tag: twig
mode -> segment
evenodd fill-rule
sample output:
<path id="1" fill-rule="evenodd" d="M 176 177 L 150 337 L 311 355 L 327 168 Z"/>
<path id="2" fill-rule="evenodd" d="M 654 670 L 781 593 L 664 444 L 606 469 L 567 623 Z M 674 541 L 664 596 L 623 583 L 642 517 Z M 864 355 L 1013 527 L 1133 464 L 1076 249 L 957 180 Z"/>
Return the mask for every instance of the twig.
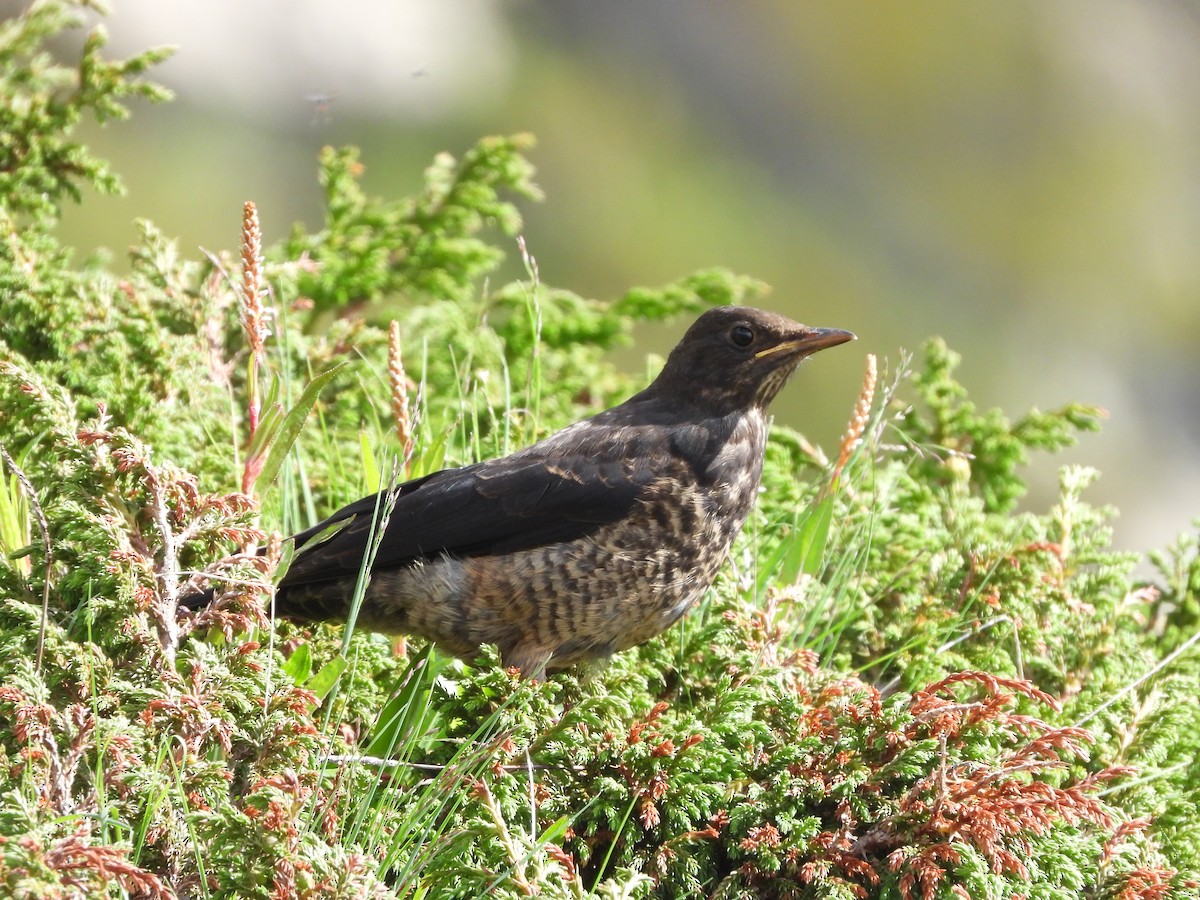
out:
<path id="1" fill-rule="evenodd" d="M 155 614 L 159 635 L 159 642 L 168 661 L 174 663 L 176 648 L 179 642 L 179 631 L 176 615 L 179 599 L 178 551 L 182 546 L 183 542 L 171 526 L 167 501 L 158 475 L 147 460 L 144 466 L 147 486 L 152 500 L 151 513 L 161 535 L 163 544 L 163 557 L 159 575 L 161 580 L 163 596 L 156 605 Z"/>

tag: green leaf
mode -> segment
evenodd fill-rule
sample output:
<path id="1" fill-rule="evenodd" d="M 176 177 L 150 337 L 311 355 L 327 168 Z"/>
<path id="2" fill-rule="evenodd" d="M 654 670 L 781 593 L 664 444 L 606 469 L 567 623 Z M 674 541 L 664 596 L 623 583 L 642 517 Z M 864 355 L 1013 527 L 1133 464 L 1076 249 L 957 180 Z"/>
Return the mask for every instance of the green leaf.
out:
<path id="1" fill-rule="evenodd" d="M 449 663 L 449 659 L 433 653 L 431 646 L 410 664 L 407 680 L 399 693 L 388 702 L 380 713 L 365 755 L 372 756 L 394 756 L 396 748 L 405 746 L 424 733 L 434 712 L 430 704 L 432 686 L 438 674 Z"/>
<path id="2" fill-rule="evenodd" d="M 783 585 L 794 583 L 801 573 L 815 575 L 819 570 L 825 553 L 832 516 L 832 497 L 823 495 L 811 506 L 797 513 L 789 532 L 760 562 L 757 589 L 760 595 L 771 582 Z"/>
<path id="3" fill-rule="evenodd" d="M 280 381 L 278 375 L 272 375 L 266 397 L 262 399 L 258 423 L 247 451 L 247 457 L 252 458 L 262 456 L 274 442 L 283 423 L 283 407 L 279 401 Z"/>
<path id="4" fill-rule="evenodd" d="M 797 535 L 784 562 L 782 577 L 783 583 L 792 583 L 801 573 L 814 576 L 818 573 L 825 557 L 833 513 L 833 492 L 824 492 L 815 504 L 807 510 L 800 522 Z"/>
<path id="5" fill-rule="evenodd" d="M 301 685 L 309 679 L 312 673 L 312 660 L 311 651 L 308 644 L 300 644 L 283 665 L 283 671 L 291 677 L 294 684 Z"/>
<path id="6" fill-rule="evenodd" d="M 285 459 L 295 442 L 320 393 L 333 377 L 346 363 L 342 362 L 332 366 L 316 376 L 307 386 L 298 402 L 284 416 L 279 432 L 270 449 L 262 470 L 259 475 L 259 481 L 268 487 L 274 482 Z"/>
<path id="7" fill-rule="evenodd" d="M 319 699 L 323 701 L 337 683 L 340 677 L 347 667 L 348 663 L 345 657 L 339 654 L 309 679 L 305 687 L 315 693 Z"/>
<path id="8" fill-rule="evenodd" d="M 19 481 L 15 475 L 5 478 L 0 468 L 0 552 L 12 560 L 27 554 L 31 544 L 30 537 L 30 515 L 27 502 L 21 492 Z"/>
<path id="9" fill-rule="evenodd" d="M 444 468 L 446 464 L 448 432 L 443 432 L 434 438 L 430 445 L 420 453 L 414 456 L 410 462 L 409 476 L 415 478 L 436 472 Z"/>
<path id="10" fill-rule="evenodd" d="M 566 834 L 571 823 L 571 818 L 565 815 L 559 818 L 548 826 L 538 838 L 539 845 L 544 845 L 548 843 L 559 843 Z"/>
<path id="11" fill-rule="evenodd" d="M 772 581 L 781 585 L 792 584 L 800 574 L 817 575 L 825 555 L 833 513 L 833 500 L 831 492 L 824 492 L 813 505 L 798 512 L 788 535 L 761 559 L 758 569 L 757 591 L 761 594 Z"/>

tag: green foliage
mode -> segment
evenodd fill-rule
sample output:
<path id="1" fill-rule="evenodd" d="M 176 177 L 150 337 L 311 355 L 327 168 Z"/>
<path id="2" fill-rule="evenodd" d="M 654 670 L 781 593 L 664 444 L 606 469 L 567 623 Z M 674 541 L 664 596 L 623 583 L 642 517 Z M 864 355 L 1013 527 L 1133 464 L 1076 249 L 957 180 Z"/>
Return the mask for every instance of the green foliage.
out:
<path id="1" fill-rule="evenodd" d="M 102 123 L 129 116 L 125 101 L 135 96 L 164 101 L 170 94 L 161 87 L 135 78 L 168 56 L 168 51 L 153 50 L 124 61 L 110 61 L 100 54 L 107 41 L 104 30 L 97 26 L 86 37 L 77 63 L 69 67 L 54 61 L 45 44 L 61 32 L 83 25 L 82 4 L 38 0 L 0 27 L 0 54 L 5 64 L 0 72 L 0 194 L 4 199 L 4 226 L 10 232 L 31 222 L 41 228 L 56 221 L 62 199 L 81 200 L 81 184 L 109 194 L 119 191 L 121 185 L 104 162 L 93 157 L 83 145 L 69 138 L 75 127 L 86 114 Z"/>
<path id="2" fill-rule="evenodd" d="M 1174 545 L 1161 551 L 1151 552 L 1149 559 L 1159 572 L 1158 595 L 1154 602 L 1155 614 L 1151 623 L 1151 633 L 1160 638 L 1158 645 L 1161 650 L 1168 651 L 1196 633 L 1200 626 L 1200 518 L 1195 523 L 1197 534 L 1181 535 Z"/>
<path id="3" fill-rule="evenodd" d="M 1076 405 L 1016 419 L 975 408 L 954 376 L 956 357 L 939 341 L 860 402 L 851 439 L 834 465 L 799 435 L 778 428 L 770 441 L 760 505 L 713 592 L 675 629 L 595 670 L 530 683 L 501 668 L 493 647 L 473 661 L 450 660 L 415 642 L 272 621 L 264 601 L 288 554 L 269 533 L 297 528 L 387 480 L 400 392 L 411 400 L 415 429 L 410 475 L 512 449 L 609 403 L 635 386 L 604 360 L 637 325 L 755 296 L 761 284 L 714 269 L 604 303 L 544 285 L 522 245 L 527 280 L 488 288 L 520 216 L 511 198 L 536 198 L 525 138 L 487 138 L 460 158 L 438 157 L 417 197 L 393 202 L 363 194 L 354 150 L 326 150 L 321 163 L 329 210 L 323 229 L 264 250 L 260 275 L 276 305 L 260 374 L 248 375 L 232 254 L 192 262 L 147 223 L 123 281 L 93 262 L 77 268 L 47 228 L 78 184 L 109 185 L 102 164 L 67 139 L 82 111 L 112 117 L 124 97 L 156 92 L 131 79 L 155 57 L 108 64 L 89 40 L 74 92 L 40 46 L 75 14 L 68 2 L 41 2 L 7 25 L 0 42 L 6 88 L 4 148 L 43 148 L 0 167 L 9 228 L 0 256 L 0 440 L 34 491 L 6 464 L 0 482 L 0 882 L 10 896 L 364 897 L 969 897 L 1200 896 L 1200 661 L 1200 565 L 1195 534 L 1153 557 L 1156 584 L 1134 581 L 1135 556 L 1111 551 L 1107 512 L 1085 502 L 1093 471 L 1068 466 L 1050 510 L 1014 513 L 1029 452 L 1058 450 L 1097 422 L 1096 410 Z M 199 614 L 179 610 L 179 600 L 210 582 L 220 598 Z M 268 387 L 257 442 L 247 425 L 259 375 Z M 399 322 L 403 360 L 388 357 L 384 320 Z M 248 458 L 262 495 L 241 493 Z M 51 597 L 40 664 L 43 588 Z"/>
<path id="4" fill-rule="evenodd" d="M 928 417 L 917 415 L 899 418 L 895 427 L 916 450 L 925 450 L 923 463 L 925 479 L 946 485 L 965 479 L 980 493 L 986 511 L 1008 512 L 1026 489 L 1017 469 L 1028 462 L 1028 452 L 1033 449 L 1056 451 L 1072 445 L 1075 431 L 1094 431 L 1099 427 L 1100 409 L 1072 403 L 1051 414 L 1033 410 L 1012 424 L 996 409 L 980 414 L 968 399 L 966 389 L 952 377 L 961 359 L 939 339 L 933 339 L 926 345 L 926 365 L 914 380 L 914 386 L 928 411 Z"/>
<path id="5" fill-rule="evenodd" d="M 425 172 L 425 189 L 417 198 L 391 203 L 366 198 L 357 182 L 363 170 L 356 150 L 326 148 L 321 157 L 321 181 L 326 193 L 327 212 L 324 230 L 311 235 L 297 229 L 283 249 L 287 259 L 299 259 L 307 254 L 313 265 L 299 279 L 298 290 L 313 301 L 313 318 L 339 311 L 352 304 L 373 304 L 383 298 L 470 300 L 477 292 L 477 281 L 495 269 L 504 254 L 476 236 L 489 223 L 514 236 L 520 229 L 521 219 L 516 206 L 499 196 L 502 189 L 532 200 L 540 195 L 532 180 L 532 168 L 520 153 L 533 143 L 528 136 L 484 139 L 460 161 L 444 153 Z"/>

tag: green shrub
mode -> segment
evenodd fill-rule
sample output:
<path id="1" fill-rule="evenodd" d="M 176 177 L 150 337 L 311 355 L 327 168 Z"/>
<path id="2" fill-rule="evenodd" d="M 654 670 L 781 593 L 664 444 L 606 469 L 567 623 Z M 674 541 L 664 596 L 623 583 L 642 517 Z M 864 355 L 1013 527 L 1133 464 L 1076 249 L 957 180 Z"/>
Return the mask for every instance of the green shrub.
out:
<path id="1" fill-rule="evenodd" d="M 1098 417 L 1082 405 L 1013 420 L 974 407 L 953 374 L 957 358 L 936 339 L 880 388 L 871 374 L 836 461 L 785 428 L 772 434 L 760 504 L 713 591 L 677 628 L 595 670 L 524 683 L 500 667 L 493 651 L 464 663 L 412 642 L 272 621 L 263 600 L 288 550 L 277 538 L 387 480 L 400 424 L 413 436 L 410 475 L 510 450 L 616 400 L 636 386 L 605 360 L 640 321 L 687 317 L 709 304 L 752 300 L 759 284 L 716 269 L 604 303 L 542 285 L 528 256 L 525 281 L 486 289 L 521 221 L 515 200 L 537 198 L 526 137 L 485 139 L 457 159 L 439 155 L 417 197 L 395 202 L 364 195 L 355 150 L 326 150 L 320 162 L 328 212 L 322 229 L 261 249 L 253 207 L 245 210 L 243 252 L 190 261 L 148 223 L 123 280 L 91 262 L 77 267 L 53 234 L 61 201 L 117 183 L 70 135 L 82 115 L 120 118 L 126 97 L 163 95 L 136 77 L 162 53 L 108 63 L 93 35 L 76 67 L 51 63 L 43 44 L 78 17 L 73 3 L 48 0 L 9 21 L 0 44 L 2 70 L 0 403 L 0 882 L 11 896 L 500 897 L 1200 897 L 1200 683 L 1196 652 L 1200 566 L 1195 535 L 1152 557 L 1158 583 L 1137 583 L 1134 557 L 1111 550 L 1107 512 L 1083 499 L 1094 472 L 1065 467 L 1056 504 L 1044 513 L 1013 511 L 1029 452 L 1060 450 Z M 180 597 L 212 580 L 224 596 L 199 615 L 178 610 Z M 400 337 L 389 356 L 388 322 Z"/>

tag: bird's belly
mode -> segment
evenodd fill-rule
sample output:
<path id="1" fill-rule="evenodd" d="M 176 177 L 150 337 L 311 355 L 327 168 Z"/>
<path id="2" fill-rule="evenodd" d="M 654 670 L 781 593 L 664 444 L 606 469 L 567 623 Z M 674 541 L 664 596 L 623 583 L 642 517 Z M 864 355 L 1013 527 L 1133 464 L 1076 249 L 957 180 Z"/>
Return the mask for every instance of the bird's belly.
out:
<path id="1" fill-rule="evenodd" d="M 470 607 L 463 619 L 467 643 L 498 642 L 506 660 L 551 657 L 551 668 L 561 668 L 581 660 L 606 656 L 650 640 L 681 617 L 712 583 L 744 518 L 719 515 L 708 496 L 693 494 L 681 501 L 676 493 L 669 503 L 648 504 L 643 514 L 602 528 L 592 535 L 566 543 L 522 551 L 505 558 L 484 557 L 468 560 Z"/>
<path id="2" fill-rule="evenodd" d="M 481 644 L 497 644 L 506 663 L 528 671 L 563 668 L 579 661 L 607 656 L 652 639 L 680 618 L 711 585 L 752 504 L 757 481 L 728 483 L 726 491 L 684 486 L 677 480 L 645 495 L 635 513 L 579 539 L 503 554 L 458 558 L 445 556 L 401 568 L 375 572 L 359 621 L 367 627 L 378 627 L 375 617 L 388 628 L 429 638 L 459 656 L 470 657 Z"/>

